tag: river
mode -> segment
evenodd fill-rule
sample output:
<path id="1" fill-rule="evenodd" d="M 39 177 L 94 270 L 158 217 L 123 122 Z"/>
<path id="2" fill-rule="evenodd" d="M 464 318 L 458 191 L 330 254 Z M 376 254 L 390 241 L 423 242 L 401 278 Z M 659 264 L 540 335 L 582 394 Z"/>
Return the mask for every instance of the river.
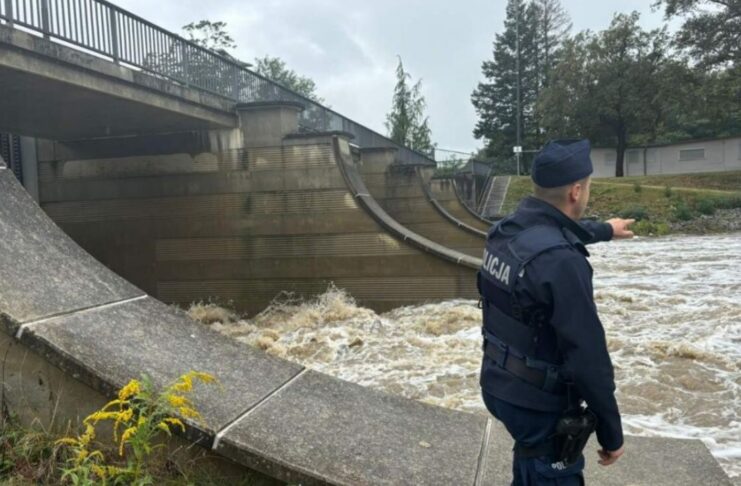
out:
<path id="1" fill-rule="evenodd" d="M 741 233 L 709 236 L 676 236 L 604 243 L 589 247 L 594 271 L 595 300 L 604 325 L 616 373 L 617 395 L 627 435 L 700 438 L 736 483 L 741 484 L 741 264 Z M 479 397 L 478 375 L 480 363 L 480 313 L 474 301 L 455 300 L 400 308 L 380 315 L 358 305 L 340 289 L 332 288 L 311 303 L 286 298 L 252 319 L 212 323 L 216 329 L 246 343 L 345 380 L 441 406 L 486 414 Z"/>

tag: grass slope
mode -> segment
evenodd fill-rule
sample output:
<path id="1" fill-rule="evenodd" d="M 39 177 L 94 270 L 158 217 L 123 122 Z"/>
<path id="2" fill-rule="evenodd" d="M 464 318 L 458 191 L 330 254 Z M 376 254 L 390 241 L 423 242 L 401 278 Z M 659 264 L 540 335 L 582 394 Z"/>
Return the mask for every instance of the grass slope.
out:
<path id="1" fill-rule="evenodd" d="M 592 192 L 586 216 L 608 219 L 612 217 L 634 218 L 638 220 L 635 229 L 638 234 L 668 234 L 671 229 L 671 223 L 691 220 L 702 215 L 711 215 L 718 209 L 741 208 L 741 172 L 726 172 L 685 175 L 668 175 L 656 176 L 594 179 L 592 183 Z M 504 214 L 514 210 L 521 199 L 532 193 L 532 184 L 529 177 L 513 177 L 503 207 Z"/>

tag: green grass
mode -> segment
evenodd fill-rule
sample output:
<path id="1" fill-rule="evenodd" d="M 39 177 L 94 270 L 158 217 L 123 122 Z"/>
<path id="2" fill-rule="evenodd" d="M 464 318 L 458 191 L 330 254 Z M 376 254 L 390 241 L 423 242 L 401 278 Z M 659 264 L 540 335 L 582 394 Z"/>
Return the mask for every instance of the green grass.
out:
<path id="1" fill-rule="evenodd" d="M 635 176 L 619 178 L 615 178 L 593 179 L 598 181 L 631 184 L 637 182 L 644 186 L 676 187 L 737 192 L 741 191 L 741 171 L 734 171 L 730 172 L 669 175 L 639 176 Z"/>
<path id="2" fill-rule="evenodd" d="M 593 179 L 590 201 L 586 216 L 608 219 L 614 217 L 632 218 L 638 220 L 635 229 L 638 234 L 668 234 L 671 222 L 686 221 L 704 215 L 713 214 L 717 209 L 741 207 L 741 172 L 723 173 L 615 178 Z M 520 200 L 526 196 L 532 194 L 532 184 L 529 177 L 513 177 L 503 207 L 503 212 L 508 213 L 515 209 Z"/>

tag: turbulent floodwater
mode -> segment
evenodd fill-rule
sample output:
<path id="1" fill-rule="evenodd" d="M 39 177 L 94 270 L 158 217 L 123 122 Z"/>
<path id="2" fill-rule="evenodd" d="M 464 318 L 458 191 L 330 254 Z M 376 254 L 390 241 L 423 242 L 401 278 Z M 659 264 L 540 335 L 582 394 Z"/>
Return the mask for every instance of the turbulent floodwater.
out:
<path id="1" fill-rule="evenodd" d="M 595 274 L 595 298 L 605 327 L 616 372 L 618 395 L 626 432 L 632 435 L 701 438 L 733 479 L 741 485 L 741 270 L 741 233 L 717 236 L 679 236 L 608 243 L 590 246 Z M 287 297 L 252 319 L 238 320 L 224 310 L 210 306 L 194 306 L 190 312 L 222 332 L 268 352 L 349 381 L 453 409 L 486 413 L 479 397 L 478 374 L 480 363 L 480 313 L 474 301 L 448 301 L 401 308 L 380 315 L 354 304 L 351 297 L 334 287 L 313 302 L 296 302 Z"/>

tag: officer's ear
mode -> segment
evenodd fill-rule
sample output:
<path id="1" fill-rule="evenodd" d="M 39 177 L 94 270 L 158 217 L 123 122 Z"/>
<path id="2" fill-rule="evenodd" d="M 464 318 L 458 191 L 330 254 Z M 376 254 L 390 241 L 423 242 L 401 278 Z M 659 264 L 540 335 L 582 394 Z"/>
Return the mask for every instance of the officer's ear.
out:
<path id="1" fill-rule="evenodd" d="M 580 200 L 581 194 L 584 189 L 582 181 L 577 181 L 569 186 L 567 194 L 568 202 L 572 204 Z"/>

